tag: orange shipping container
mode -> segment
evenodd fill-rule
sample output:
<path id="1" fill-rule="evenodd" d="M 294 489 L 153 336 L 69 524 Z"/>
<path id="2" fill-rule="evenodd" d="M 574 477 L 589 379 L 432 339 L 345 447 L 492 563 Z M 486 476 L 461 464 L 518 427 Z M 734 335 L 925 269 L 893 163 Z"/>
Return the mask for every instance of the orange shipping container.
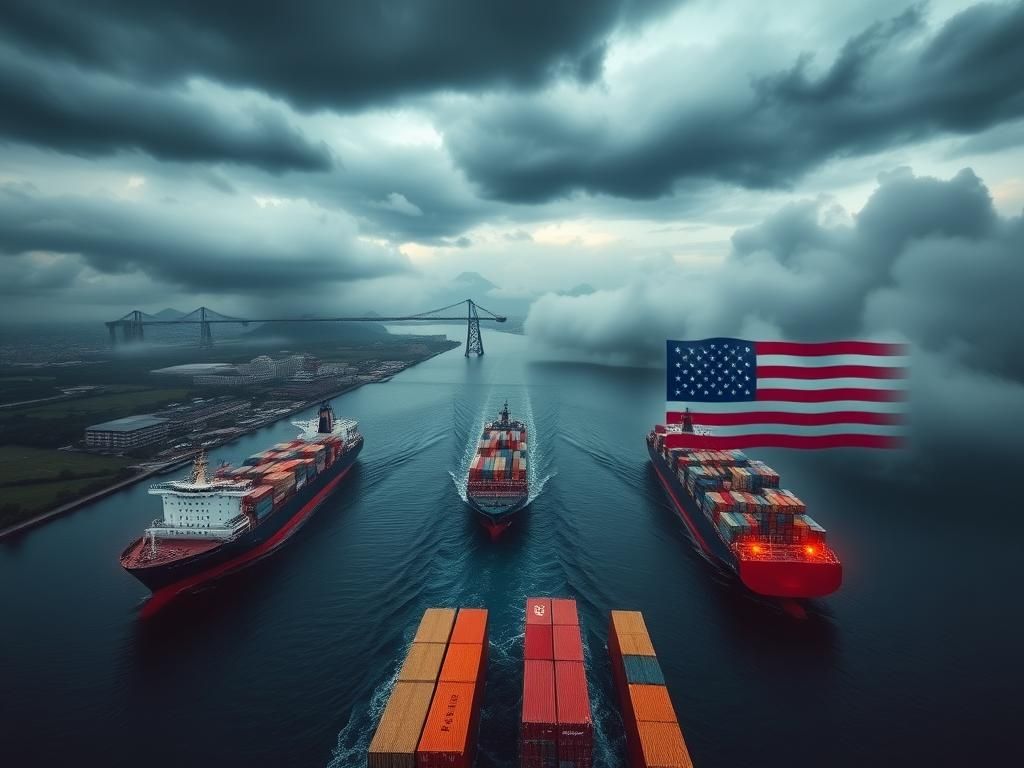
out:
<path id="1" fill-rule="evenodd" d="M 621 655 L 656 656 L 652 643 L 646 635 L 630 634 L 620 634 L 615 637 L 616 638 Z"/>
<path id="2" fill-rule="evenodd" d="M 672 723 L 644 722 L 638 724 L 639 740 L 642 753 L 642 768 L 692 768 L 692 763 L 678 724 Z"/>
<path id="3" fill-rule="evenodd" d="M 639 611 L 613 611 L 611 613 L 611 622 L 618 634 L 638 634 L 650 637 L 642 615 Z"/>
<path id="4" fill-rule="evenodd" d="M 455 617 L 455 610 L 447 608 L 430 608 L 425 611 L 413 642 L 448 643 Z"/>
<path id="5" fill-rule="evenodd" d="M 445 645 L 441 643 L 413 643 L 410 648 L 399 674 L 398 680 L 405 682 L 428 682 L 432 684 L 436 682 L 445 654 Z"/>
<path id="6" fill-rule="evenodd" d="M 488 613 L 486 609 L 462 608 L 458 613 L 450 639 L 450 643 L 473 643 L 482 644 L 486 642 Z"/>
<path id="7" fill-rule="evenodd" d="M 452 644 L 448 646 L 440 674 L 440 682 L 471 683 L 476 684 L 481 678 L 483 670 L 483 646 L 478 644 Z"/>
<path id="8" fill-rule="evenodd" d="M 677 717 L 669 696 L 667 688 L 662 685 L 630 684 L 628 688 L 635 719 L 639 722 L 653 722 L 676 723 Z"/>
<path id="9" fill-rule="evenodd" d="M 456 683 L 442 682 L 437 685 L 434 697 L 423 728 L 416 754 L 416 768 L 468 768 L 472 765 L 474 754 L 476 716 L 475 695 L 476 687 L 470 683 Z"/>
<path id="10" fill-rule="evenodd" d="M 416 751 L 423 725 L 430 707 L 434 687 L 432 683 L 409 682 L 397 682 L 393 690 L 368 750 L 368 768 L 416 768 Z"/>

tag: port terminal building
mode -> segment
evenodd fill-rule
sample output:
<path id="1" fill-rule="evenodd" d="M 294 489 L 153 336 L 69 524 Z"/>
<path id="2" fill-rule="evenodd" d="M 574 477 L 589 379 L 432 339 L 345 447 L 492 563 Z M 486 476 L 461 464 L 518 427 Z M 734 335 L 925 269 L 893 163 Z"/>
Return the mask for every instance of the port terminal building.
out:
<path id="1" fill-rule="evenodd" d="M 117 419 L 87 427 L 85 434 L 87 448 L 106 450 L 125 450 L 149 444 L 166 437 L 170 429 L 170 421 L 146 413 Z"/>

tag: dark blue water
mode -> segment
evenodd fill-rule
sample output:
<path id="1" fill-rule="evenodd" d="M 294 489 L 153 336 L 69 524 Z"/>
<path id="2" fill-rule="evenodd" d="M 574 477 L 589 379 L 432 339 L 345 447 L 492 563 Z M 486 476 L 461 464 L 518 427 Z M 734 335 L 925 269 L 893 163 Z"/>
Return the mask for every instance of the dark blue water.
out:
<path id="1" fill-rule="evenodd" d="M 490 609 L 492 651 L 478 766 L 513 766 L 515 759 L 524 597 L 534 594 L 573 595 L 580 603 L 602 766 L 622 766 L 623 739 L 612 695 L 605 645 L 607 614 L 611 608 L 640 609 L 645 615 L 697 766 L 969 765 L 1012 752 L 1021 675 L 1018 565 L 1020 546 L 977 523 L 982 510 L 963 504 L 965 483 L 953 480 L 927 493 L 886 465 L 862 465 L 863 456 L 763 453 L 827 528 L 846 565 L 846 585 L 801 622 L 747 595 L 697 555 L 649 469 L 642 436 L 663 411 L 661 372 L 527 361 L 525 337 L 489 333 L 485 358 L 466 360 L 459 349 L 335 400 L 336 411 L 359 419 L 367 442 L 358 466 L 316 517 L 274 557 L 143 622 L 138 612 L 147 592 L 118 566 L 118 553 L 159 510 L 158 500 L 137 486 L 0 546 L 0 732 L 5 765 L 358 766 L 419 615 L 429 605 L 484 605 Z M 469 449 L 483 420 L 507 397 L 514 415 L 530 420 L 535 485 L 543 487 L 516 527 L 493 545 L 459 498 Z M 213 459 L 237 460 L 295 434 L 286 421 L 216 451 Z"/>

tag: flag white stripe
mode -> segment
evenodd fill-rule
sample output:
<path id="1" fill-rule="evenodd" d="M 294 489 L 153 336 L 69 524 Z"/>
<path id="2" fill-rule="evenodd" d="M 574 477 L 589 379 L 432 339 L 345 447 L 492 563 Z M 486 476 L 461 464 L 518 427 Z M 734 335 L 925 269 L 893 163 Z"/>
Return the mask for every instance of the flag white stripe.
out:
<path id="1" fill-rule="evenodd" d="M 804 413 L 826 413 L 840 411 L 854 411 L 884 413 L 905 413 L 907 409 L 907 402 L 881 402 L 840 400 L 815 403 L 806 403 L 786 401 L 762 401 L 722 402 L 666 401 L 666 412 L 683 413 L 688 406 L 694 413 L 739 413 L 757 411 Z"/>
<path id="2" fill-rule="evenodd" d="M 769 354 L 757 354 L 756 359 L 757 365 L 776 365 L 810 367 L 820 367 L 844 365 L 862 365 L 880 367 L 908 367 L 910 363 L 909 355 L 861 355 L 855 354 L 824 356 L 787 355 Z"/>
<path id="3" fill-rule="evenodd" d="M 886 390 L 902 390 L 906 388 L 906 381 L 902 379 L 875 379 L 855 377 L 838 377 L 822 379 L 771 378 L 766 377 L 757 379 L 757 385 L 759 389 L 777 388 L 803 390 L 820 390 L 838 388 L 852 388 Z"/>
<path id="4" fill-rule="evenodd" d="M 733 425 L 727 426 L 717 425 L 709 427 L 715 437 L 726 437 L 750 434 L 785 435 L 794 436 L 817 436 L 839 434 L 858 434 L 900 437 L 905 434 L 905 428 L 900 425 L 873 425 L 841 423 L 837 424 L 809 426 L 774 424 Z"/>

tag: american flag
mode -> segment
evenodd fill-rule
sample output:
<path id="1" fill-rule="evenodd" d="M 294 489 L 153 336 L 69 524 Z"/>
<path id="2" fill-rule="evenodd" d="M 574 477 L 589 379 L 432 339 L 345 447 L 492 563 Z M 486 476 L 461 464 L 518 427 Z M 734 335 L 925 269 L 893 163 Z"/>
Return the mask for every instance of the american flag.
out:
<path id="1" fill-rule="evenodd" d="M 687 407 L 695 424 L 710 427 L 711 436 L 684 438 L 689 446 L 696 441 L 706 448 L 741 448 L 759 446 L 796 448 L 867 447 L 899 447 L 903 435 L 908 351 L 904 345 L 861 341 L 809 343 L 715 338 L 691 341 L 667 340 L 667 423 L 680 423 Z"/>

